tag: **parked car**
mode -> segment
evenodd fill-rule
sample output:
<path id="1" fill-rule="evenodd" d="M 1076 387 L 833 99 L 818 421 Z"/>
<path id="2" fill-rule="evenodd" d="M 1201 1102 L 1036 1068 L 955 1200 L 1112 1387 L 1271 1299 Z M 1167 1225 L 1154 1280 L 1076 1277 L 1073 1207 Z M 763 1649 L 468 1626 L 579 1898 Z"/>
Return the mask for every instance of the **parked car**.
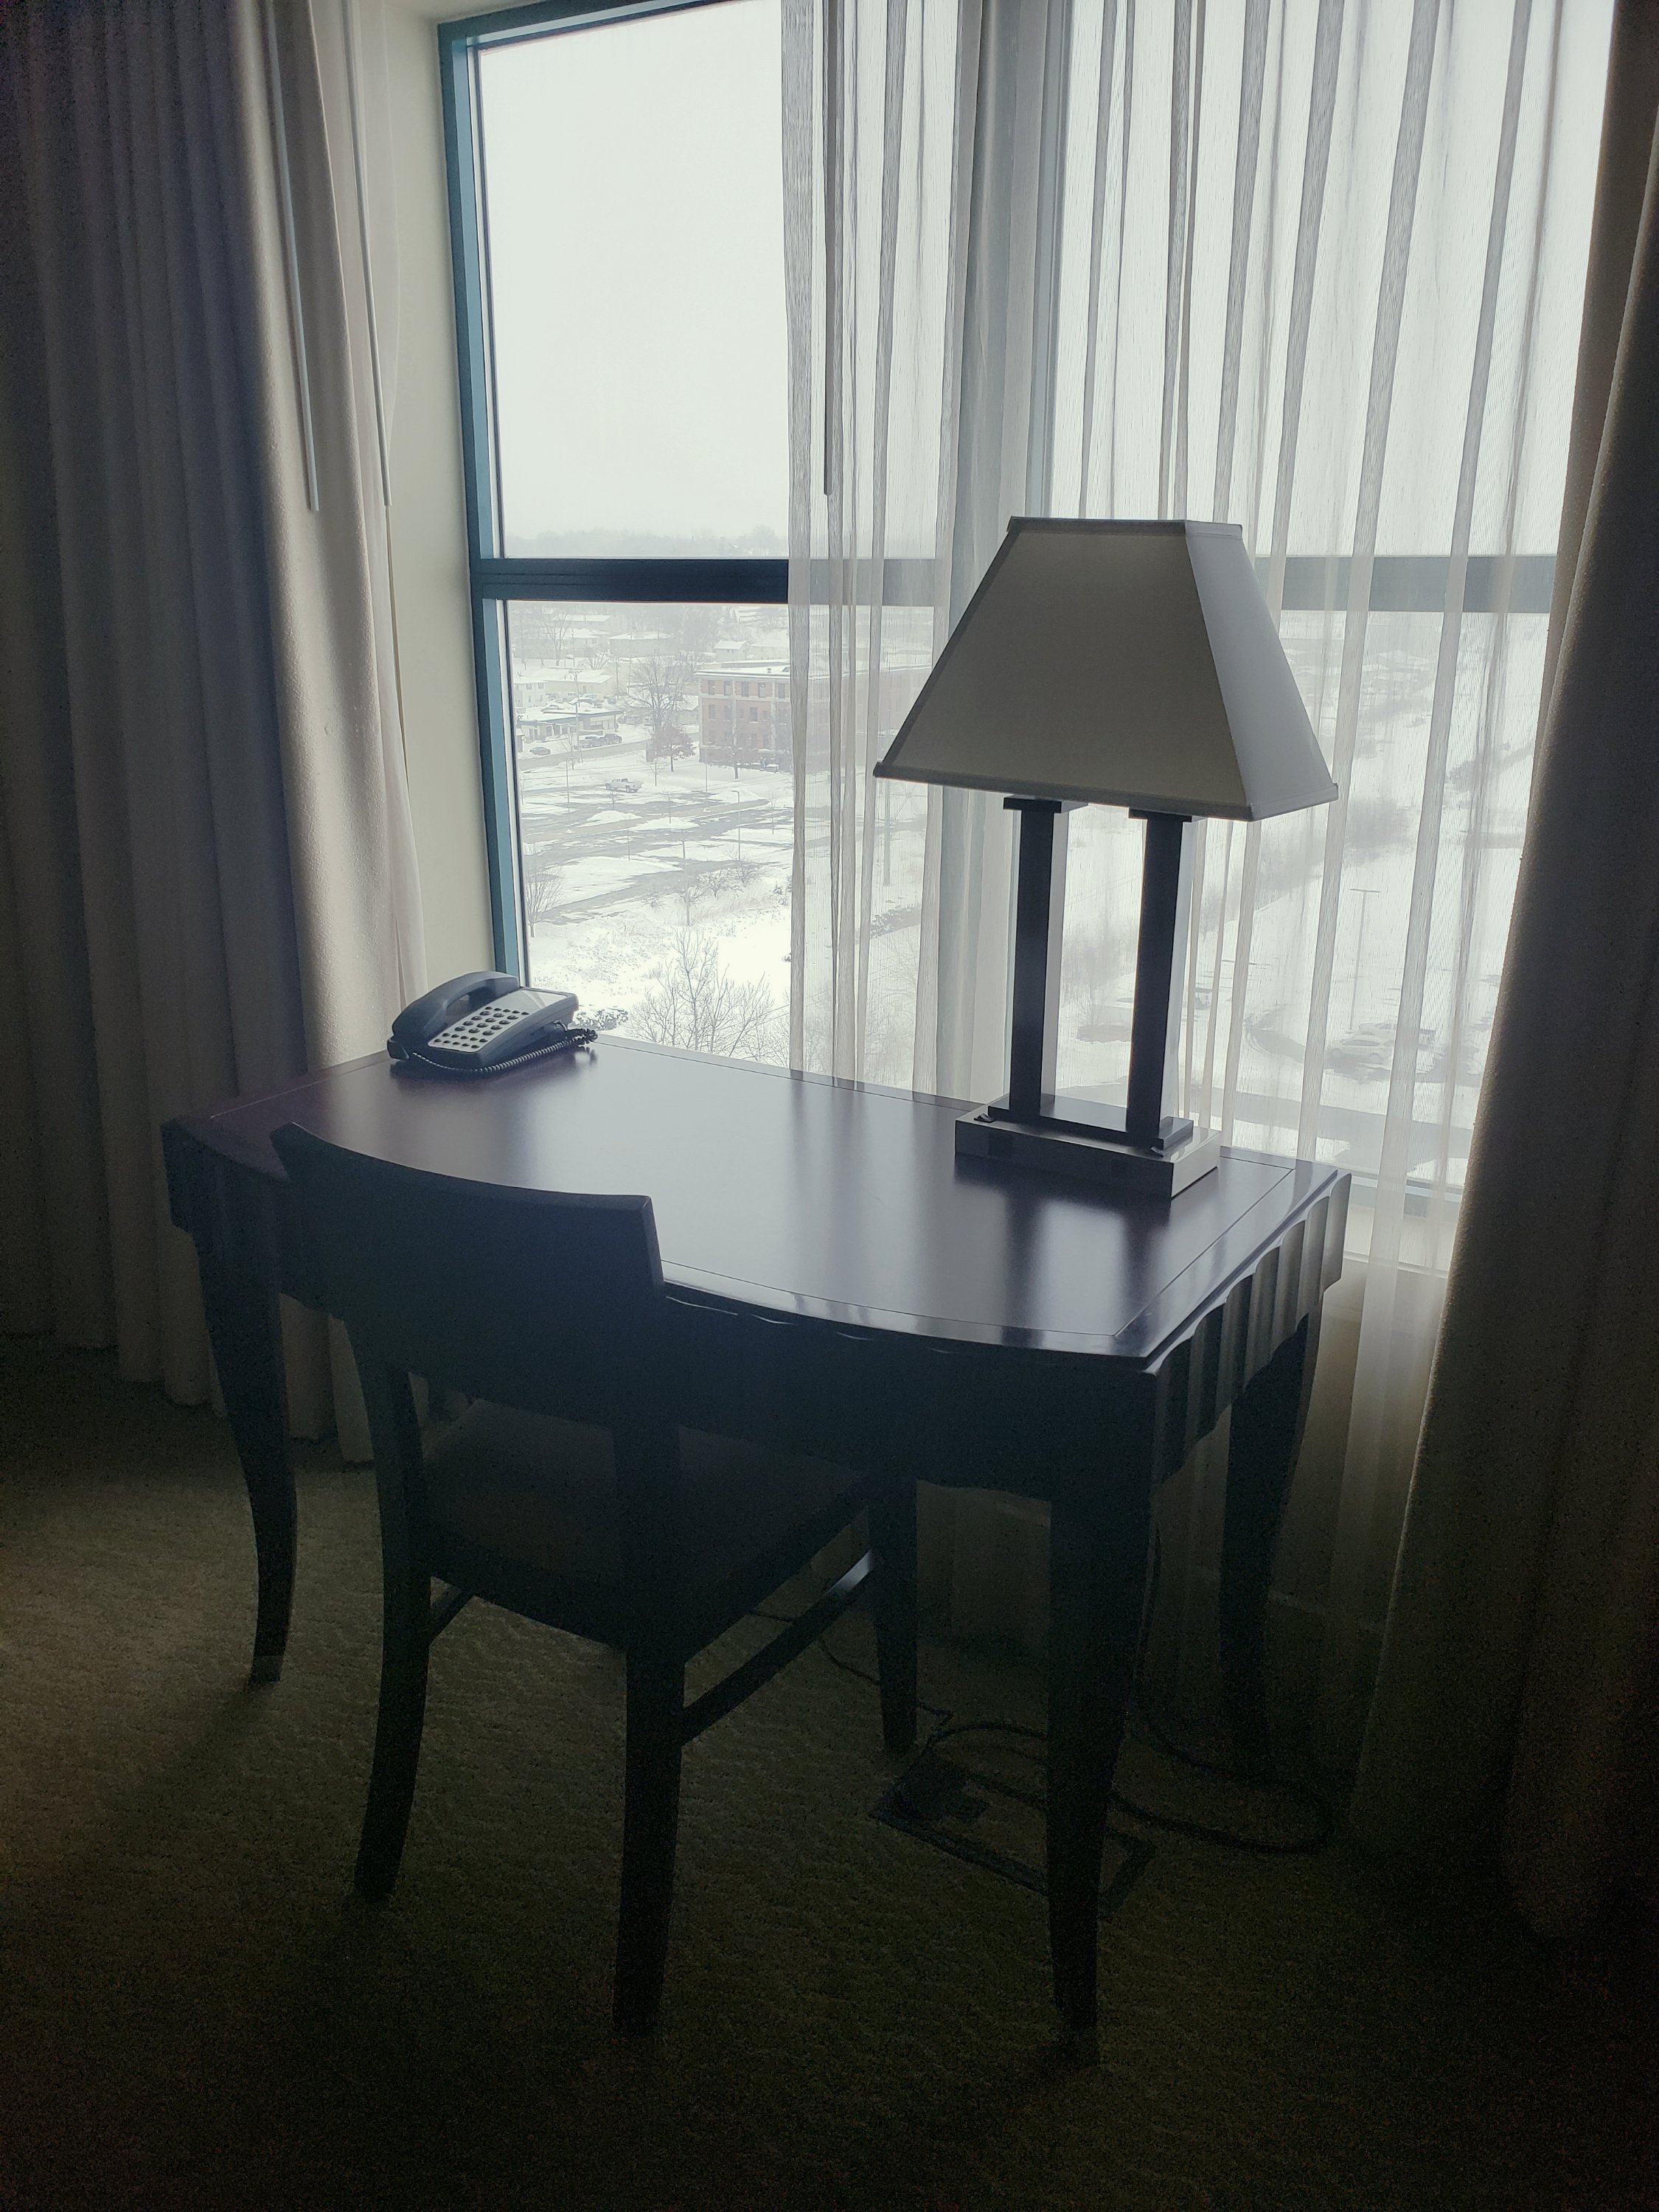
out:
<path id="1" fill-rule="evenodd" d="M 1397 1024 L 1387 1020 L 1365 1024 L 1328 1047 L 1325 1063 L 1331 1071 L 1353 1080 L 1380 1079 L 1390 1074 L 1398 1047 Z M 1444 1055 L 1435 1054 L 1437 1032 L 1430 1025 L 1419 1025 L 1417 1075 L 1420 1080 L 1432 1079 L 1442 1072 Z"/>
<path id="2" fill-rule="evenodd" d="M 638 792 L 642 787 L 637 779 L 621 777 L 607 780 L 604 787 L 609 793 L 620 795 Z"/>

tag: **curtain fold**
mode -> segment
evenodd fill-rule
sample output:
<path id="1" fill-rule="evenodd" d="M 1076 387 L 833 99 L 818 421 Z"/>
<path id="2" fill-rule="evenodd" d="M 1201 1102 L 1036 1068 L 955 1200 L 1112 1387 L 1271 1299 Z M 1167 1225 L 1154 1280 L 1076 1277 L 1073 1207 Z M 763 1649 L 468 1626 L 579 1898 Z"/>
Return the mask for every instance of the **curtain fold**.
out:
<path id="1" fill-rule="evenodd" d="M 318 37 L 300 0 L 162 0 L 146 9 L 25 3 L 0 18 L 0 630 L 4 666 L 0 767 L 0 910 L 15 1052 L 6 1081 L 7 1148 L 26 1206 L 3 1247 L 6 1325 L 118 1347 L 123 1373 L 196 1401 L 210 1385 L 192 1251 L 168 1222 L 157 1131 L 167 1117 L 373 1048 L 419 976 L 419 916 L 397 712 L 380 484 L 365 451 L 366 337 L 362 273 L 343 254 Z M 291 1415 L 308 1432 L 333 1418 L 322 1332 L 290 1316 Z"/>
<path id="2" fill-rule="evenodd" d="M 785 162 L 792 381 L 791 634 L 798 805 L 793 1053 L 798 1064 L 983 1099 L 1005 1087 L 1010 841 L 1003 811 L 981 797 L 872 784 L 869 775 L 1015 512 L 1210 517 L 1240 522 L 1341 792 L 1333 808 L 1256 826 L 1200 826 L 1180 1053 L 1184 1109 L 1235 1143 L 1341 1161 L 1358 1181 L 1350 1271 L 1333 1304 L 1310 1440 L 1282 1547 L 1274 1632 L 1281 1698 L 1332 1765 L 1352 1768 L 1361 1741 L 1490 1028 L 1528 793 L 1611 8 L 1539 0 L 1471 11 L 1424 0 L 1388 9 L 1328 0 L 930 5 L 924 0 L 787 0 Z M 1055 1073 L 1066 1088 L 1121 1099 L 1126 1078 L 1142 831 L 1126 816 L 1088 808 L 1069 823 Z M 1162 1500 L 1166 1580 L 1154 1662 L 1195 1702 L 1211 1677 L 1224 1434 L 1211 1441 Z M 1031 1534 L 1012 1507 L 953 1506 L 933 1572 L 959 1623 L 1041 1635 L 1041 1617 L 979 1607 Z"/>
<path id="3" fill-rule="evenodd" d="M 1354 1817 L 1374 1843 L 1421 1851 L 1470 1846 L 1498 1826 L 1511 1890 L 1542 1933 L 1583 1931 L 1641 1847 L 1628 1822 L 1659 1681 L 1659 528 L 1653 500 L 1659 465 L 1659 19 L 1650 7 L 1621 6 L 1613 43 L 1558 605 L 1559 661 L 1541 744 L 1501 999 Z"/>

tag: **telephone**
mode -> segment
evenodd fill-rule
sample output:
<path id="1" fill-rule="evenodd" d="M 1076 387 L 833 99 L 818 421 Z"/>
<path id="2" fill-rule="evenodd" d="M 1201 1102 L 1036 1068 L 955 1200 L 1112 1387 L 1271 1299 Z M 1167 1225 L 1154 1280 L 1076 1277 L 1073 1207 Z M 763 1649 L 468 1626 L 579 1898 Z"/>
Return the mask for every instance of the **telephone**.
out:
<path id="1" fill-rule="evenodd" d="M 515 976 L 479 970 L 454 977 L 415 1000 L 396 1018 L 386 1048 L 395 1064 L 430 1073 L 476 1077 L 501 1073 L 554 1053 L 592 1044 L 597 1031 L 574 1023 L 579 1003 L 573 994 L 526 988 Z"/>

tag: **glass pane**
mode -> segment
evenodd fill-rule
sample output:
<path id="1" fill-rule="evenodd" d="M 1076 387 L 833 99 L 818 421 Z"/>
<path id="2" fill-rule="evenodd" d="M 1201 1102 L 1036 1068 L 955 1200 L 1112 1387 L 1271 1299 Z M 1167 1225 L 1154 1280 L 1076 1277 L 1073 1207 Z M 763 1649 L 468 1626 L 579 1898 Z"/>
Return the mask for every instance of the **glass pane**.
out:
<path id="1" fill-rule="evenodd" d="M 514 602 L 507 610 L 528 980 L 539 987 L 572 989 L 598 1026 L 685 1048 L 780 1063 L 787 1058 L 793 793 L 792 721 L 784 609 Z"/>
<path id="2" fill-rule="evenodd" d="M 484 52 L 480 80 L 504 550 L 520 556 L 782 555 L 787 523 L 786 362 L 782 243 L 781 46 L 779 0 L 725 0 L 726 3 L 552 33 Z"/>

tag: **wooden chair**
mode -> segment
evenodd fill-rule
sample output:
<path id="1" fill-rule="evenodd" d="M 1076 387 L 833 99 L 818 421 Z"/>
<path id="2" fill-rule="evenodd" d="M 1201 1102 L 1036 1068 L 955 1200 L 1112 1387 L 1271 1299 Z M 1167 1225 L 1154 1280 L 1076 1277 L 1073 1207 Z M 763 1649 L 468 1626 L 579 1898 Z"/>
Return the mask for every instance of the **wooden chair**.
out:
<path id="1" fill-rule="evenodd" d="M 614 2016 L 619 2032 L 648 2033 L 659 2012 L 670 1917 L 682 1748 L 815 1640 L 873 1576 L 884 1742 L 896 1753 L 913 1747 L 915 1710 L 915 1486 L 677 1427 L 664 1399 L 671 1317 L 648 1197 L 540 1194 L 454 1180 L 362 1158 L 289 1125 L 273 1141 L 301 1200 L 322 1304 L 346 1324 L 362 1378 L 375 1456 L 384 1554 L 383 1657 L 377 1737 L 355 1882 L 364 1895 L 384 1898 L 396 1881 L 414 1793 L 432 1642 L 471 1596 L 622 1650 L 626 1658 L 625 1808 Z M 688 1707 L 683 1690 L 686 1662 L 787 1581 L 864 1511 L 872 1548 L 816 1604 Z M 424 1450 L 408 1377 L 415 1372 L 475 1401 Z"/>

